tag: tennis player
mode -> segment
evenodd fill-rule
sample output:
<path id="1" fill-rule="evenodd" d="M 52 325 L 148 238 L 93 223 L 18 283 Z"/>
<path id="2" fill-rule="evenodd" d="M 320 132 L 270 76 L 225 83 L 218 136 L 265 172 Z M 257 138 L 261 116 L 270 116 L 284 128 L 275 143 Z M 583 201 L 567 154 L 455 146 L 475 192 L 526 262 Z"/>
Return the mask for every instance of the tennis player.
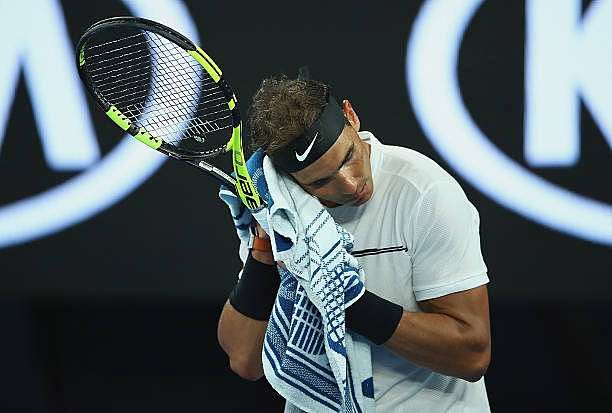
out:
<path id="1" fill-rule="evenodd" d="M 483 376 L 489 365 L 491 349 L 486 267 L 480 250 L 479 215 L 455 179 L 429 158 L 413 150 L 381 143 L 371 132 L 360 132 L 360 119 L 348 100 L 338 103 L 325 84 L 312 80 L 298 80 L 277 77 L 264 80 L 254 97 L 249 113 L 251 140 L 270 156 L 277 169 L 289 174 L 304 190 L 318 198 L 337 222 L 355 236 L 354 253 L 367 274 L 365 294 L 346 311 L 347 328 L 370 339 L 376 409 L 381 412 L 486 412 L 490 410 Z M 256 380 L 263 375 L 261 355 L 266 325 L 279 283 L 267 235 L 258 227 L 259 233 L 239 281 L 223 310 L 219 324 L 219 342 L 229 356 L 232 370 L 245 379 Z"/>

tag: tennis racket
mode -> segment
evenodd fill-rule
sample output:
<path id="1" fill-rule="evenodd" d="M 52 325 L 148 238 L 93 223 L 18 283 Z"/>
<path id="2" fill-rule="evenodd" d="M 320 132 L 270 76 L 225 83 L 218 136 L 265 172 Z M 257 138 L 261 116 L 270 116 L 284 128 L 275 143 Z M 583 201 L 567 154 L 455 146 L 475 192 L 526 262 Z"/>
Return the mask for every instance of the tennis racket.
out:
<path id="1" fill-rule="evenodd" d="M 235 94 L 224 77 L 220 68 L 205 51 L 174 30 L 154 21 L 133 17 L 114 17 L 95 23 L 81 37 L 76 48 L 76 61 L 80 77 L 99 106 L 116 125 L 149 147 L 169 156 L 183 161 L 205 172 L 234 191 L 248 208 L 254 209 L 264 205 L 248 173 L 243 152 L 241 119 Z M 231 151 L 234 176 L 209 163 L 211 159 Z"/>

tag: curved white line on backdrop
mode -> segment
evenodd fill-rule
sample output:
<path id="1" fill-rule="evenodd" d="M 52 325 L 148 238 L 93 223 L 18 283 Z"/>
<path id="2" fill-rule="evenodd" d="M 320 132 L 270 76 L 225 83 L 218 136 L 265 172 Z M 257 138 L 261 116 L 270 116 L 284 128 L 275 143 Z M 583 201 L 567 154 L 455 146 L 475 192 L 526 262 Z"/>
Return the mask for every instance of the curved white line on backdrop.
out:
<path id="1" fill-rule="evenodd" d="M 114 204 L 134 190 L 155 172 L 167 158 L 139 143 L 128 134 L 102 160 L 81 174 L 47 191 L 0 208 L 0 248 L 21 243 L 50 234 L 87 219 Z M 195 42 L 199 43 L 197 28 L 185 5 L 180 0 L 122 0 L 133 16 L 145 17 L 165 24 L 184 34 Z M 74 76 L 78 76 L 75 69 Z"/>
<path id="2" fill-rule="evenodd" d="M 499 150 L 476 125 L 466 109 L 461 96 L 457 74 L 459 48 L 466 29 L 483 0 L 429 0 L 423 6 L 415 22 L 407 47 L 406 75 L 408 90 L 416 116 L 433 145 L 449 164 L 477 188 L 500 204 L 517 212 L 532 220 L 549 227 L 596 243 L 612 245 L 612 206 L 574 193 L 550 183 L 526 169 Z"/>

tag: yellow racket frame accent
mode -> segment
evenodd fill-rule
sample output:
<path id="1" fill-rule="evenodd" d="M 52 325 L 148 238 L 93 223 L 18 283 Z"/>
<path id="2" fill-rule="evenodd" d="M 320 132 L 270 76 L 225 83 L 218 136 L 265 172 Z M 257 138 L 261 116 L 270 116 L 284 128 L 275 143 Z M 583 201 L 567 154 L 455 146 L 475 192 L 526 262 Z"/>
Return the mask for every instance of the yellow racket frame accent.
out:
<path id="1" fill-rule="evenodd" d="M 112 104 L 106 113 L 106 115 L 122 129 L 126 132 L 130 127 L 132 122 L 115 106 Z"/>
<path id="2" fill-rule="evenodd" d="M 234 127 L 231 139 L 228 143 L 226 149 L 232 151 L 232 158 L 236 181 L 236 190 L 243 203 L 250 209 L 258 209 L 263 205 L 262 200 L 256 188 L 253 183 L 247 168 L 243 153 L 241 134 L 241 124 L 236 127 Z"/>
<path id="3" fill-rule="evenodd" d="M 158 149 L 161 145 L 162 144 L 162 140 L 149 134 L 144 128 L 139 128 L 139 132 L 133 137 L 150 147 L 154 149 Z"/>
<path id="4" fill-rule="evenodd" d="M 209 56 L 208 55 L 200 53 L 201 49 L 197 48 L 200 50 L 186 50 L 194 59 L 200 63 L 207 72 L 213 79 L 215 82 L 219 82 L 222 72 L 217 70 L 213 67 L 217 67 L 212 60 L 208 57 L 208 59 L 204 56 Z"/>

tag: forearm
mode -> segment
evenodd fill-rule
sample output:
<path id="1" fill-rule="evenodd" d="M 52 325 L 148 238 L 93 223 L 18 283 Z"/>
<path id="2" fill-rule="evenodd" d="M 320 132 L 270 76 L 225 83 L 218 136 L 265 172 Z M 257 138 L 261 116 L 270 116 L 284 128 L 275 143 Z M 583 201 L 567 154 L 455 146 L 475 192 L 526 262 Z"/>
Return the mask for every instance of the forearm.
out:
<path id="1" fill-rule="evenodd" d="M 218 340 L 220 345 L 229 357 L 231 369 L 245 379 L 256 380 L 260 378 L 263 374 L 263 368 L 261 362 L 261 355 L 263 342 L 268 321 L 255 320 L 240 313 L 232 306 L 228 300 L 224 306 L 218 324 Z"/>
<path id="2" fill-rule="evenodd" d="M 480 379 L 488 367 L 490 354 L 490 340 L 477 333 L 475 329 L 463 322 L 446 314 L 422 312 L 404 312 L 396 329 L 385 345 L 397 354 L 413 363 L 443 374 L 462 378 L 466 380 L 473 381 Z"/>
<path id="3" fill-rule="evenodd" d="M 366 337 L 376 344 L 386 346 L 400 356 L 413 363 L 446 375 L 450 375 L 472 381 L 478 380 L 487 369 L 490 357 L 490 334 L 488 308 L 488 298 L 485 285 L 472 289 L 420 302 L 419 305 L 423 312 L 405 312 L 402 307 L 367 290 L 361 298 L 346 310 L 347 328 Z"/>
<path id="4" fill-rule="evenodd" d="M 278 288 L 279 282 L 279 275 L 275 268 L 271 252 L 252 250 L 249 254 L 241 277 L 224 306 L 218 323 L 218 342 L 229 358 L 230 366 L 233 371 L 242 377 L 249 380 L 258 380 L 263 374 L 261 356 L 262 348 L 269 317 Z"/>

